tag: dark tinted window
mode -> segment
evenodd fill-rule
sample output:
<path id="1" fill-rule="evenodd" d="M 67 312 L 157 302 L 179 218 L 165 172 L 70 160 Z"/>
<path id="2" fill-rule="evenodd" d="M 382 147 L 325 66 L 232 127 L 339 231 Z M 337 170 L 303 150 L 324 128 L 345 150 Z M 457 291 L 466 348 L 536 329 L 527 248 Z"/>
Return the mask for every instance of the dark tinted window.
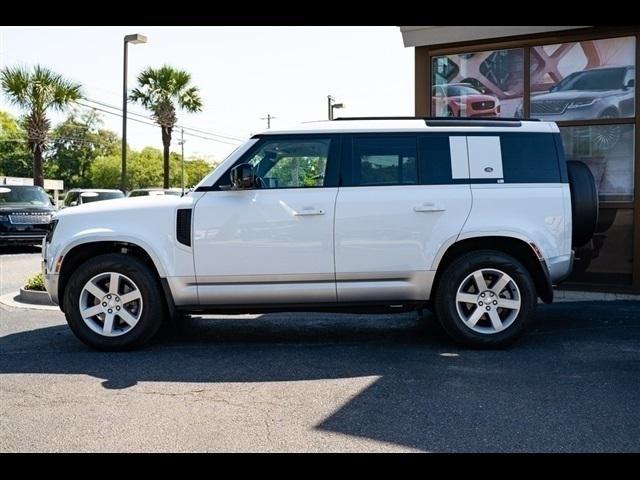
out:
<path id="1" fill-rule="evenodd" d="M 399 136 L 381 135 L 378 136 L 354 137 L 352 153 L 352 179 L 350 185 L 386 185 L 417 184 L 417 159 L 416 136 Z"/>
<path id="2" fill-rule="evenodd" d="M 449 140 L 449 134 L 428 134 L 419 136 L 420 179 L 420 183 L 432 185 L 452 183 L 451 158 Z"/>
<path id="3" fill-rule="evenodd" d="M 557 157 L 554 135 L 543 133 L 501 133 L 501 147 L 504 177 L 505 183 L 554 183 L 561 182 L 560 169 Z"/>
<path id="4" fill-rule="evenodd" d="M 0 206 L 6 204 L 25 205 L 46 206 L 50 206 L 50 201 L 45 191 L 41 187 L 33 186 L 24 186 L 0 185 Z"/>

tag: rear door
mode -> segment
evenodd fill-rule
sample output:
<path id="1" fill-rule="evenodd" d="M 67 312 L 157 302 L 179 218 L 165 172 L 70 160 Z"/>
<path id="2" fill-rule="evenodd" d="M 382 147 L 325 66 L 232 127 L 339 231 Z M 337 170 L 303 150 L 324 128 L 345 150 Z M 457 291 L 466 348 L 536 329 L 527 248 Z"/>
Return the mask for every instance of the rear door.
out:
<path id="1" fill-rule="evenodd" d="M 398 134 L 384 133 L 346 136 L 344 140 L 341 169 L 342 183 L 337 196 L 335 223 L 335 250 L 337 294 L 339 302 L 383 302 L 427 299 L 434 272 L 430 270 L 436 254 L 444 243 L 458 235 L 471 207 L 471 195 L 468 181 L 468 162 L 455 154 L 456 145 L 450 144 L 449 134 Z M 454 178 L 454 169 L 456 175 L 467 177 L 458 184 Z"/>

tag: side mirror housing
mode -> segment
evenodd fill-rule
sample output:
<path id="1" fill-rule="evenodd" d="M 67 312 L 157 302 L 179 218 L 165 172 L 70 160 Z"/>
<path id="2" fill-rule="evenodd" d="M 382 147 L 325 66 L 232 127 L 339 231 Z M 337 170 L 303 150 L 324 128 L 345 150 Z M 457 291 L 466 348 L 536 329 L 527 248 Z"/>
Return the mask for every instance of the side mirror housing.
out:
<path id="1" fill-rule="evenodd" d="M 625 86 L 625 88 L 634 88 L 635 86 L 635 79 L 629 79 Z"/>
<path id="2" fill-rule="evenodd" d="M 76 201 L 72 201 L 69 205 L 70 207 L 77 206 L 78 204 L 78 202 Z"/>
<path id="3" fill-rule="evenodd" d="M 232 188 L 236 190 L 249 189 L 253 188 L 255 185 L 255 174 L 254 169 L 252 165 L 248 163 L 244 163 L 236 166 L 231 169 L 230 174 L 230 179 L 232 186 Z"/>

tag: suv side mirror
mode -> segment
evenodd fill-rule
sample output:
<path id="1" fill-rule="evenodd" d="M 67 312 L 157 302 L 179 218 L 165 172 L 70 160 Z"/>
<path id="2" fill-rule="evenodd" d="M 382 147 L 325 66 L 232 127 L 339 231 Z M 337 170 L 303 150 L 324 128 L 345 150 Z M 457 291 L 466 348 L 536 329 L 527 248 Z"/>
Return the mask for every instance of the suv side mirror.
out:
<path id="1" fill-rule="evenodd" d="M 626 88 L 634 88 L 635 86 L 635 79 L 629 79 L 626 84 L 625 87 Z"/>
<path id="2" fill-rule="evenodd" d="M 252 165 L 248 163 L 244 163 L 236 166 L 231 169 L 230 174 L 230 179 L 233 189 L 240 190 L 253 188 L 255 184 L 255 174 L 254 169 Z"/>
<path id="3" fill-rule="evenodd" d="M 76 201 L 72 201 L 69 205 L 70 207 L 77 206 L 78 204 L 78 202 Z"/>

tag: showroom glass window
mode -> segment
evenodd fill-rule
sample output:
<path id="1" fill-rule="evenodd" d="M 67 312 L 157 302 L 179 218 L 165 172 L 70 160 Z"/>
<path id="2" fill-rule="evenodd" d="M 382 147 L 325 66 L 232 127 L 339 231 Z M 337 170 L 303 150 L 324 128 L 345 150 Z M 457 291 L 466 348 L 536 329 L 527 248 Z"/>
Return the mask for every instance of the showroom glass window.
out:
<path id="1" fill-rule="evenodd" d="M 432 74 L 431 111 L 433 116 L 448 117 L 505 117 L 524 116 L 522 107 L 524 82 L 523 48 L 499 50 L 439 56 L 432 58 L 431 70 Z"/>
<path id="2" fill-rule="evenodd" d="M 603 284 L 630 284 L 632 279 L 634 174 L 635 152 L 635 36 L 588 40 L 530 47 L 530 96 L 529 107 L 531 117 L 558 123 L 567 160 L 578 160 L 588 165 L 595 178 L 600 204 L 600 212 L 595 234 L 589 244 L 577 247 L 577 261 L 570 280 L 580 283 Z"/>
<path id="3" fill-rule="evenodd" d="M 530 88 L 531 92 L 530 109 L 532 117 L 550 121 L 593 120 L 603 118 L 627 118 L 635 116 L 635 37 L 621 37 L 608 39 L 592 40 L 551 45 L 538 46 L 531 48 L 530 66 Z"/>

